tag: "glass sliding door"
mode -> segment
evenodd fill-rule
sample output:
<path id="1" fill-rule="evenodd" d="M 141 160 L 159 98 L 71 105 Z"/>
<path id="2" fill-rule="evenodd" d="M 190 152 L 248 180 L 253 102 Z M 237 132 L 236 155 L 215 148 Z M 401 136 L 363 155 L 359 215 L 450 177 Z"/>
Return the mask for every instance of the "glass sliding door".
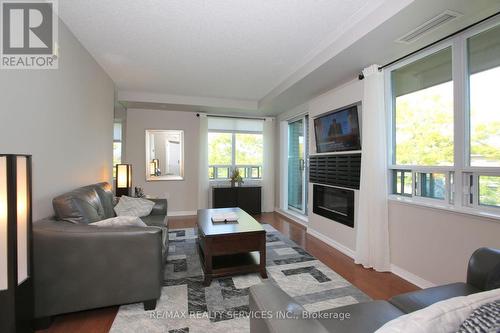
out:
<path id="1" fill-rule="evenodd" d="M 290 121 L 288 125 L 288 208 L 299 212 L 305 214 L 307 210 L 307 163 L 306 163 L 308 152 L 308 137 L 307 133 L 308 123 L 308 118 L 307 116 Z"/>

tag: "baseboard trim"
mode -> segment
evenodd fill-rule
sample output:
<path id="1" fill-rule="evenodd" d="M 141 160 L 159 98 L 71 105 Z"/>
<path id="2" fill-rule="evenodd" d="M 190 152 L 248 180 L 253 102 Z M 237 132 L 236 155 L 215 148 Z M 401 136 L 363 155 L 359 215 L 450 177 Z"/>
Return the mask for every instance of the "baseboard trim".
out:
<path id="1" fill-rule="evenodd" d="M 197 212 L 195 211 L 174 211 L 172 212 L 168 212 L 167 215 L 169 217 L 189 216 L 193 216 L 197 215 Z"/>
<path id="2" fill-rule="evenodd" d="M 322 241 L 328 245 L 336 249 L 351 258 L 354 258 L 354 252 L 353 250 L 338 242 L 316 231 L 309 228 L 307 230 L 307 234 L 308 234 Z"/>
<path id="3" fill-rule="evenodd" d="M 396 275 L 397 275 L 407 281 L 423 289 L 432 287 L 436 286 L 435 284 L 420 277 L 408 271 L 403 269 L 400 267 L 393 264 L 391 264 L 391 272 Z"/>
<path id="4" fill-rule="evenodd" d="M 307 222 L 308 222 L 307 217 L 302 218 L 288 212 L 284 210 L 279 208 L 275 208 L 275 211 L 280 214 L 286 217 L 303 226 L 307 228 L 308 227 Z"/>

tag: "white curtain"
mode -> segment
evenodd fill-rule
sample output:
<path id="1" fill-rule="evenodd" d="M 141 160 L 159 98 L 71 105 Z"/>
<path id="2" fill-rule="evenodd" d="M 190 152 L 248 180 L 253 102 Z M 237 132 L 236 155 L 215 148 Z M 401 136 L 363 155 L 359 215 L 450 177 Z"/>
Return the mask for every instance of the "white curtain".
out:
<path id="1" fill-rule="evenodd" d="M 378 271 L 390 271 L 388 222 L 387 145 L 386 120 L 384 102 L 384 74 L 378 70 L 378 65 L 373 65 L 363 70 L 364 80 L 364 91 L 362 109 L 362 158 L 357 225 L 355 262 L 367 268 L 373 268 Z"/>
<path id="2" fill-rule="evenodd" d="M 274 146 L 275 124 L 274 118 L 266 118 L 263 125 L 263 156 L 262 179 L 262 212 L 274 212 L 274 171 Z"/>
<path id="3" fill-rule="evenodd" d="M 199 161 L 198 184 L 198 208 L 201 209 L 208 208 L 209 181 L 208 178 L 208 124 L 207 115 L 199 113 Z"/>

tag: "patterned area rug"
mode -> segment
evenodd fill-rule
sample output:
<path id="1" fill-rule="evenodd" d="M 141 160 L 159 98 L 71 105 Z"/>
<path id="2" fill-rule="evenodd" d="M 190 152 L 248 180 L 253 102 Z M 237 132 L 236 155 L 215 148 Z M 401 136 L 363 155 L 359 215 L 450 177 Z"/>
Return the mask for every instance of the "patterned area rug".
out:
<path id="1" fill-rule="evenodd" d="M 196 245 L 196 228 L 169 230 L 169 254 L 165 270 L 165 279 L 161 297 L 154 311 L 144 311 L 142 303 L 121 306 L 111 329 L 112 333 L 144 332 L 165 333 L 192 332 L 249 332 L 249 310 L 248 287 L 262 282 L 259 274 L 252 274 L 216 279 L 207 287 L 202 286 L 203 276 Z M 314 312 L 369 300 L 369 297 L 353 286 L 339 275 L 266 223 L 264 227 L 267 232 L 267 269 L 269 280 L 277 285 L 309 311 Z"/>

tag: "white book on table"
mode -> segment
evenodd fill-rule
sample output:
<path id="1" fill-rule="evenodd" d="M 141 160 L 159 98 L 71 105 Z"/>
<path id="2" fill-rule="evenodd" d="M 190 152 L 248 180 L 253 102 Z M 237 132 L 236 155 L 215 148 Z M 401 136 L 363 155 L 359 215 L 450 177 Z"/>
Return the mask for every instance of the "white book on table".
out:
<path id="1" fill-rule="evenodd" d="M 228 212 L 230 213 L 226 213 L 214 214 L 211 218 L 213 223 L 237 223 L 238 219 L 238 215 L 237 214 L 233 212 Z"/>

